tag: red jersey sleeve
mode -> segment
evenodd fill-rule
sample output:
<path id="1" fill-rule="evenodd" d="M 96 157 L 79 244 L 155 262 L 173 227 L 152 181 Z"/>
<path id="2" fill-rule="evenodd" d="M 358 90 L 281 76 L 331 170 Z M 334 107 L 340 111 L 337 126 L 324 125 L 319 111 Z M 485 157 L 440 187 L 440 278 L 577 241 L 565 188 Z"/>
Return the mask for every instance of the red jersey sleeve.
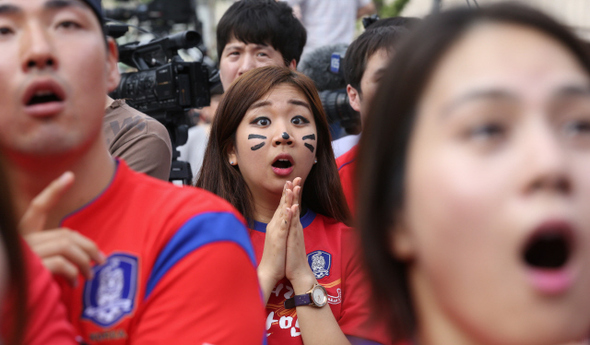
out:
<path id="1" fill-rule="evenodd" d="M 392 344 L 392 340 L 389 334 L 387 324 L 384 320 L 376 317 L 371 308 L 371 290 L 360 260 L 357 235 L 349 228 L 348 231 L 343 231 L 342 238 L 343 274 L 343 289 L 346 293 L 343 295 L 341 319 L 338 322 L 344 334 L 351 336 L 365 339 L 382 344 Z"/>
<path id="2" fill-rule="evenodd" d="M 344 194 L 345 197 L 350 210 L 354 214 L 355 209 L 356 197 L 355 189 L 356 187 L 356 180 L 355 171 L 357 162 L 356 157 L 357 157 L 358 145 L 356 145 L 348 151 L 336 159 L 336 162 L 341 183 Z"/>
<path id="3" fill-rule="evenodd" d="M 27 326 L 25 330 L 25 339 L 24 344 L 29 345 L 57 345 L 78 344 L 75 339 L 74 329 L 67 319 L 66 309 L 61 300 L 61 294 L 59 289 L 51 274 L 43 265 L 39 257 L 33 253 L 25 242 L 21 240 L 26 267 L 27 285 Z M 6 320 L 10 318 L 11 311 L 15 306 L 11 305 L 3 308 L 5 316 L 1 319 Z"/>
<path id="4" fill-rule="evenodd" d="M 130 344 L 173 344 L 177 345 L 190 344 L 262 344 L 264 336 L 264 313 L 256 271 L 244 249 L 237 244 L 230 242 L 213 242 L 202 247 L 186 256 L 164 275 L 146 300 L 139 313 Z"/>

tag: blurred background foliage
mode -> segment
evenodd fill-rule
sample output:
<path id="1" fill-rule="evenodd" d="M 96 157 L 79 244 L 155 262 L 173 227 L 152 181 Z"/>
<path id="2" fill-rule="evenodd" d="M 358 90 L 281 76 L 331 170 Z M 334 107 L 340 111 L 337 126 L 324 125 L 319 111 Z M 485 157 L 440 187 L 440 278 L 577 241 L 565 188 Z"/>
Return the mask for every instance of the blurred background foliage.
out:
<path id="1" fill-rule="evenodd" d="M 390 17 L 399 16 L 404 7 L 408 4 L 410 0 L 396 0 L 392 1 L 380 0 L 374 0 L 377 9 L 378 15 L 379 13 L 380 18 L 386 18 Z"/>

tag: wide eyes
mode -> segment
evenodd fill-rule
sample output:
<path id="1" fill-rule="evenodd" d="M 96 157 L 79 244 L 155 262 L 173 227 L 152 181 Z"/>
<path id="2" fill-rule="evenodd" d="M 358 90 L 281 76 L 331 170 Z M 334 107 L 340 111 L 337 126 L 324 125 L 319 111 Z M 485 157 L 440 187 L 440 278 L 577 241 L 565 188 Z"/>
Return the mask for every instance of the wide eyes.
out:
<path id="1" fill-rule="evenodd" d="M 304 117 L 300 115 L 297 115 L 291 119 L 291 123 L 292 123 L 295 125 L 301 125 L 305 124 L 310 123 L 310 121 Z"/>
<path id="2" fill-rule="evenodd" d="M 270 125 L 271 121 L 266 117 L 258 117 L 249 123 L 259 126 L 264 127 Z"/>
<path id="3" fill-rule="evenodd" d="M 250 122 L 250 124 L 258 126 L 263 127 L 269 126 L 271 124 L 271 120 L 267 117 L 262 117 L 262 116 L 256 118 Z M 310 123 L 310 121 L 304 117 L 300 115 L 299 115 L 292 117 L 291 122 L 292 124 L 297 126 L 304 125 Z"/>
<path id="4" fill-rule="evenodd" d="M 11 28 L 7 27 L 0 27 L 0 36 L 5 36 L 14 33 L 14 32 Z"/>

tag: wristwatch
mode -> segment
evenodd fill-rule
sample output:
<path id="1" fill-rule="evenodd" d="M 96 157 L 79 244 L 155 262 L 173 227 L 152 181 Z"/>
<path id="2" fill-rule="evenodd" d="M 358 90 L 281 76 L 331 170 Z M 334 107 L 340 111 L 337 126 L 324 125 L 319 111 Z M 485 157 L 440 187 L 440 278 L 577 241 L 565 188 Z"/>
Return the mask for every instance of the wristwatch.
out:
<path id="1" fill-rule="evenodd" d="M 322 285 L 316 283 L 311 289 L 304 294 L 300 295 L 296 295 L 292 298 L 285 300 L 284 305 L 285 309 L 290 309 L 294 308 L 298 306 L 305 306 L 310 305 L 316 307 L 324 307 L 327 303 L 327 293 L 325 289 Z"/>

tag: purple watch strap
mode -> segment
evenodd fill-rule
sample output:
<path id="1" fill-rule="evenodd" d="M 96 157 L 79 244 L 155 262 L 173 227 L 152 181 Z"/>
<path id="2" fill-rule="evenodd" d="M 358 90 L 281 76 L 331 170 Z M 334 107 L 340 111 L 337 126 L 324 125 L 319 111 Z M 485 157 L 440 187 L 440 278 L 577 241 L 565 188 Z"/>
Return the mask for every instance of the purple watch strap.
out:
<path id="1" fill-rule="evenodd" d="M 310 293 L 305 293 L 307 294 L 297 295 L 292 298 L 285 300 L 284 305 L 285 309 L 290 309 L 294 308 L 298 306 L 306 305 L 310 305 L 312 301 L 311 300 Z"/>

